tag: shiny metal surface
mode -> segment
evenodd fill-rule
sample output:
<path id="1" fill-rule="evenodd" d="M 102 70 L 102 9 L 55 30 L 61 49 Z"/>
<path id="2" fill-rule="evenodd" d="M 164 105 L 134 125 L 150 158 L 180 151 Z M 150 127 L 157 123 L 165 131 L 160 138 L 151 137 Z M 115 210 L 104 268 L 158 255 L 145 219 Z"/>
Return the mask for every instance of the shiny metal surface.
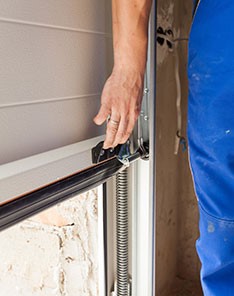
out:
<path id="1" fill-rule="evenodd" d="M 128 239 L 129 241 L 128 234 L 128 215 L 129 217 L 128 208 L 128 172 L 126 167 L 126 169 L 118 173 L 116 179 L 116 239 L 116 243 L 117 255 L 116 259 L 117 267 L 116 273 L 117 285 L 117 296 L 124 296 L 129 295 L 128 290 L 129 277 L 128 272 L 129 274 L 128 263 Z"/>

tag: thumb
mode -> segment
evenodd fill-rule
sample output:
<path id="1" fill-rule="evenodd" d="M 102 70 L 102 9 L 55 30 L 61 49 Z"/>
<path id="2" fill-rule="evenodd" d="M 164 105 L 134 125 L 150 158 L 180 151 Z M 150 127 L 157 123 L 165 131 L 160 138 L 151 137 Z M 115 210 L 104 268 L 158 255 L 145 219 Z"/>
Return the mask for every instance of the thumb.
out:
<path id="1" fill-rule="evenodd" d="M 93 119 L 96 124 L 99 125 L 103 124 L 106 120 L 108 116 L 110 113 L 109 107 L 108 109 L 107 106 L 103 104 L 102 104 L 98 113 L 94 119 Z"/>

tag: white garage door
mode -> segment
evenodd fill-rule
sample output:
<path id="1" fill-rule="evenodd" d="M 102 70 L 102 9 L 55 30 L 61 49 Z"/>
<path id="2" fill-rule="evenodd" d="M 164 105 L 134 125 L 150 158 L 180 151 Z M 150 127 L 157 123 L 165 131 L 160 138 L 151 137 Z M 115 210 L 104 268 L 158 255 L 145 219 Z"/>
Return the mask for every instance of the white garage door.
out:
<path id="1" fill-rule="evenodd" d="M 96 144 L 101 138 L 96 138 L 104 133 L 103 128 L 97 127 L 92 120 L 99 108 L 102 87 L 112 68 L 111 10 L 111 0 L 37 0 L 33 1 L 23 0 L 0 0 L 0 157 L 0 202 L 15 196 L 20 195 L 70 174 L 87 165 L 89 156 L 85 151 L 90 150 L 91 146 Z"/>

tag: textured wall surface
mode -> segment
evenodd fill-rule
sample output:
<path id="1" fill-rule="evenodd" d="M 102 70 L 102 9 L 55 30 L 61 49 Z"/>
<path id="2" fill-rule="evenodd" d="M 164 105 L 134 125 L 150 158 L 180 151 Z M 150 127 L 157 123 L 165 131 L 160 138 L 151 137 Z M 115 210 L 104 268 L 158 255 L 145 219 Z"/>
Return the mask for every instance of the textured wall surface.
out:
<path id="1" fill-rule="evenodd" d="M 1 255 L 0 274 L 0 296 L 6 296 L 12 295 L 19 296 L 94 296 L 98 295 L 98 247 L 97 238 L 98 234 L 97 227 L 97 192 L 94 190 L 87 193 L 71 199 L 43 213 L 0 233 L 0 251 Z"/>
<path id="2" fill-rule="evenodd" d="M 188 94 L 187 83 L 187 41 L 183 40 L 176 43 L 170 49 L 164 38 L 164 43 L 157 46 L 157 60 L 158 64 L 157 71 L 157 201 L 157 262 L 156 266 L 157 270 L 157 287 L 158 295 L 178 295 L 182 296 L 195 295 L 197 296 L 202 295 L 200 289 L 198 281 L 199 275 L 199 262 L 195 248 L 195 242 L 198 236 L 198 213 L 188 161 L 187 151 L 183 152 L 181 145 L 177 156 L 174 154 L 176 134 L 177 130 L 177 121 L 176 98 L 177 94 L 176 79 L 176 51 L 179 59 L 179 70 L 181 89 L 182 94 L 181 98 L 182 118 L 182 135 L 186 137 L 187 107 L 187 98 Z M 192 16 L 192 1 L 187 1 L 179 0 L 175 1 L 169 0 L 158 0 L 158 25 L 165 33 L 169 28 L 173 33 L 173 37 L 170 33 L 166 36 L 171 39 L 182 38 L 188 38 Z"/>

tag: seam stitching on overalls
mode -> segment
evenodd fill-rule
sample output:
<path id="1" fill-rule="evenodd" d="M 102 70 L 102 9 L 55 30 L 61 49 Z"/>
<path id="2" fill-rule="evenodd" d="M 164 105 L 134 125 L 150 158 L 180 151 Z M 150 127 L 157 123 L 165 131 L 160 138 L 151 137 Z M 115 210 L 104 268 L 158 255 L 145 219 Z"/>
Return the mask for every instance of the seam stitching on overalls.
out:
<path id="1" fill-rule="evenodd" d="M 198 203 L 199 207 L 204 214 L 208 216 L 212 219 L 217 220 L 215 221 L 220 221 L 224 222 L 228 224 L 234 224 L 234 219 L 225 219 L 217 217 L 209 213 L 204 209 L 200 203 Z"/>

